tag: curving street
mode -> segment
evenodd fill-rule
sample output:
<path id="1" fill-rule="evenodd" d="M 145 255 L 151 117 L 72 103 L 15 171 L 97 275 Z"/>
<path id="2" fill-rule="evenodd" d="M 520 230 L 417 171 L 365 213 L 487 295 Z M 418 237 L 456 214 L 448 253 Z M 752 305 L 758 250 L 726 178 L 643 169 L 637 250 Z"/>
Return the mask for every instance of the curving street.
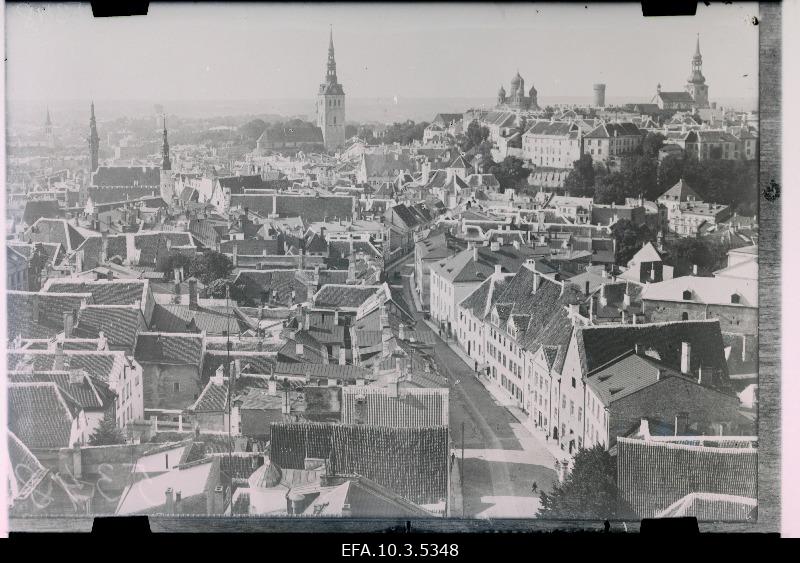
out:
<path id="1" fill-rule="evenodd" d="M 463 486 L 464 516 L 469 517 L 499 518 L 506 517 L 533 517 L 539 509 L 538 491 L 550 489 L 556 478 L 554 468 L 555 458 L 538 439 L 519 423 L 517 419 L 491 395 L 477 378 L 474 371 L 424 321 L 423 314 L 415 309 L 413 313 L 417 319 L 416 331 L 430 331 L 436 344 L 433 349 L 434 359 L 442 374 L 447 377 L 450 387 L 450 433 L 455 454 L 461 456 L 462 440 L 464 449 Z M 412 293 L 410 275 L 404 273 L 402 280 L 404 297 L 411 307 L 416 307 Z M 539 488 L 535 495 L 530 488 L 535 481 Z"/>

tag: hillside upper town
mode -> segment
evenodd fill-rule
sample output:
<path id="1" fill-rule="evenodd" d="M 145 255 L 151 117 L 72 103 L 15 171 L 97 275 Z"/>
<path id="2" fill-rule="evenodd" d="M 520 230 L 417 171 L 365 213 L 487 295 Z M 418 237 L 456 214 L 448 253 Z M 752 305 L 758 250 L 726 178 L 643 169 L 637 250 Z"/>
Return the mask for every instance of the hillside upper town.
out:
<path id="1" fill-rule="evenodd" d="M 325 76 L 316 97 L 316 121 L 244 118 L 236 124 L 159 115 L 103 121 L 103 106 L 87 103 L 89 129 L 60 125 L 47 108 L 44 128 L 9 132 L 6 227 L 10 497 L 11 517 L 100 514 L 367 517 L 582 517 L 610 514 L 635 518 L 684 515 L 709 520 L 746 520 L 755 514 L 758 323 L 757 116 L 711 103 L 698 38 L 685 89 L 657 89 L 652 99 L 613 108 L 605 103 L 606 84 L 594 84 L 592 105 L 544 106 L 519 73 L 497 93 L 496 108 L 437 114 L 429 123 L 357 124 L 346 120 L 345 87 L 339 81 L 331 32 Z M 603 493 L 603 503 L 574 495 Z"/>

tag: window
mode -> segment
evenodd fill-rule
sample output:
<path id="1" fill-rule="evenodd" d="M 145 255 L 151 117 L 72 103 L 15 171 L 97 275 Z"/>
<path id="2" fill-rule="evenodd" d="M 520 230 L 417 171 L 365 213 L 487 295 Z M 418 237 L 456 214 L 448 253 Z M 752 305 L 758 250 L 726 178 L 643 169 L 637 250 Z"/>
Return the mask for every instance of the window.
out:
<path id="1" fill-rule="evenodd" d="M 180 386 L 179 382 L 174 382 L 173 385 L 173 392 L 178 393 L 180 390 Z"/>
<path id="2" fill-rule="evenodd" d="M 572 376 L 571 383 L 572 387 L 575 388 L 576 386 L 576 379 L 573 377 Z"/>
<path id="3" fill-rule="evenodd" d="M 580 406 L 578 409 L 578 419 L 581 420 L 582 420 L 582 409 Z"/>
<path id="4" fill-rule="evenodd" d="M 570 415 L 574 415 L 574 403 L 571 399 L 570 404 Z"/>
<path id="5" fill-rule="evenodd" d="M 681 320 L 684 321 L 690 320 L 687 312 L 683 312 L 681 316 Z"/>
<path id="6" fill-rule="evenodd" d="M 737 294 L 732 294 L 730 299 L 732 304 L 739 304 L 740 302 L 740 296 Z"/>
<path id="7" fill-rule="evenodd" d="M 692 298 L 692 294 L 691 290 L 684 290 L 683 293 L 683 300 L 691 300 Z"/>
<path id="8" fill-rule="evenodd" d="M 565 395 L 562 395 L 562 409 L 565 409 L 566 407 L 566 399 Z"/>

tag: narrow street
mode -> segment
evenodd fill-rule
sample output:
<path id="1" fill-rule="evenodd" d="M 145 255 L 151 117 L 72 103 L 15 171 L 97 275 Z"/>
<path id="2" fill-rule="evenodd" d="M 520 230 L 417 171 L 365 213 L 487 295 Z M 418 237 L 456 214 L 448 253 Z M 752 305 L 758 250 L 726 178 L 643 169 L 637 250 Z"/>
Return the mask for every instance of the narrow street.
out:
<path id="1" fill-rule="evenodd" d="M 465 517 L 534 517 L 539 508 L 539 490 L 549 490 L 556 478 L 554 467 L 555 459 L 538 439 L 520 424 L 518 420 L 486 390 L 473 371 L 423 320 L 423 314 L 415 309 L 413 313 L 417 319 L 416 330 L 432 332 L 436 343 L 433 352 L 439 371 L 447 377 L 450 389 L 450 435 L 456 456 L 460 458 L 462 445 L 464 449 L 463 486 Z M 411 291 L 409 271 L 402 271 L 403 295 L 411 307 L 416 307 Z M 535 481 L 539 488 L 534 494 L 530 488 Z"/>

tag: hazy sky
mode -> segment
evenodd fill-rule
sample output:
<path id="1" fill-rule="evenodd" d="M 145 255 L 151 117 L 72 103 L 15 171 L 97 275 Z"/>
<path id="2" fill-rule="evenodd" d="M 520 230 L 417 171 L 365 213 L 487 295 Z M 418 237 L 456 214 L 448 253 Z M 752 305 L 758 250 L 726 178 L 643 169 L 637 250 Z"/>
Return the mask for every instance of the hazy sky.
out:
<path id="1" fill-rule="evenodd" d="M 333 25 L 339 79 L 350 98 L 494 96 L 501 83 L 507 87 L 518 67 L 528 87 L 534 83 L 541 97 L 591 95 L 592 82 L 606 82 L 608 96 L 652 96 L 659 81 L 665 90 L 682 90 L 690 69 L 696 34 L 700 33 L 705 74 L 712 98 L 757 97 L 758 61 L 757 42 L 758 28 L 749 21 L 757 12 L 757 3 L 699 5 L 696 17 L 642 18 L 640 4 L 599 5 L 445 4 L 235 5 L 151 3 L 149 16 L 93 19 L 89 5 L 7 5 L 7 95 L 14 100 L 190 100 L 312 98 L 324 76 L 329 24 Z"/>

